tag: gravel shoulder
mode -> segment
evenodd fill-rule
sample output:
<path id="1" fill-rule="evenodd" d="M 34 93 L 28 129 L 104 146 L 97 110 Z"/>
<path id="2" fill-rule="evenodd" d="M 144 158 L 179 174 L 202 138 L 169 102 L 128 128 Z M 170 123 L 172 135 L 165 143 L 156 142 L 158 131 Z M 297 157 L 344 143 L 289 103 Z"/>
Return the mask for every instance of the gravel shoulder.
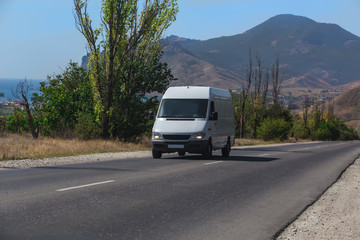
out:
<path id="1" fill-rule="evenodd" d="M 330 187 L 314 204 L 309 207 L 292 223 L 275 239 L 279 240 L 292 240 L 315 239 L 323 240 L 332 239 L 338 239 L 347 240 L 360 239 L 360 157 L 344 172 L 337 182 Z M 7 161 L 0 161 L 0 171 L 3 170 L 38 167 L 64 165 L 69 164 L 91 162 L 112 160 L 117 159 L 147 157 L 151 157 L 151 151 L 135 152 L 107 153 L 56 158 L 38 159 L 30 159 Z"/>
<path id="2" fill-rule="evenodd" d="M 344 172 L 338 181 L 334 184 L 312 205 L 308 208 L 291 224 L 280 234 L 277 240 L 293 240 L 316 239 L 321 240 L 336 239 L 349 240 L 360 239 L 360 157 Z"/>
<path id="3" fill-rule="evenodd" d="M 20 160 L 0 161 L 0 170 L 13 169 L 31 168 L 38 167 L 45 167 L 62 165 L 83 163 L 90 162 L 105 161 L 117 159 L 133 158 L 146 157 L 151 157 L 151 151 L 140 151 L 138 152 L 129 152 L 107 153 L 103 153 L 87 155 L 83 155 L 66 157 L 58 157 L 38 159 L 26 159 Z"/>

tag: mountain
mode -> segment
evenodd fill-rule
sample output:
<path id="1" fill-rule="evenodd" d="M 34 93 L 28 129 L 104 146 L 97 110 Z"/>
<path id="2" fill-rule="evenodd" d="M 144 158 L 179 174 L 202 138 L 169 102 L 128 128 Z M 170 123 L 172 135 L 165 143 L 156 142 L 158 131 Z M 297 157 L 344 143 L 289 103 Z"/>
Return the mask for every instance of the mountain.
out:
<path id="1" fill-rule="evenodd" d="M 211 85 L 224 88 L 241 87 L 241 79 L 245 79 L 246 69 L 249 57 L 249 49 L 251 48 L 253 55 L 258 54 L 261 58 L 265 67 L 270 69 L 278 55 L 280 59 L 280 70 L 284 75 L 284 86 L 312 88 L 322 88 L 338 86 L 360 80 L 360 38 L 335 24 L 319 23 L 304 17 L 285 14 L 273 17 L 261 24 L 241 34 L 225 37 L 221 37 L 202 41 L 198 40 L 184 39 L 180 37 L 173 36 L 166 39 L 167 45 L 164 50 L 163 60 L 168 62 L 175 77 L 179 79 L 175 84 Z"/>

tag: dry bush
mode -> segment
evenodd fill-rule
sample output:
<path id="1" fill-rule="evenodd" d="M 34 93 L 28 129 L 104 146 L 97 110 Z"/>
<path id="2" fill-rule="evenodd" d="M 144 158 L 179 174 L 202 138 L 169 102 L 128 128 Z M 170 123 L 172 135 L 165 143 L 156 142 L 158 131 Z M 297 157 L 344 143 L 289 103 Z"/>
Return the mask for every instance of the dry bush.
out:
<path id="1" fill-rule="evenodd" d="M 40 137 L 36 140 L 32 140 L 31 135 L 5 134 L 0 139 L 0 160 L 26 159 L 27 158 L 43 158 L 52 157 L 67 156 L 96 153 L 132 151 L 149 150 L 149 139 L 145 138 L 141 138 L 138 143 L 127 143 L 114 140 L 89 140 L 87 141 L 72 139 L 73 140 Z"/>

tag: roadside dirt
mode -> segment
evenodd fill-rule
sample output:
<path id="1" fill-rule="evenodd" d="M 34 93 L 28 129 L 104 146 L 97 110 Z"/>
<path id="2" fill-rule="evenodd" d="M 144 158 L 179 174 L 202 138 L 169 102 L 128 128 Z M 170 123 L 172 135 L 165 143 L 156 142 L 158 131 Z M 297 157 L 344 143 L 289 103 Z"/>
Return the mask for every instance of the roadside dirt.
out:
<path id="1" fill-rule="evenodd" d="M 300 215 L 300 217 L 287 227 L 277 240 L 299 240 L 310 239 L 325 240 L 332 239 L 351 240 L 360 239 L 360 158 L 343 173 L 340 179 L 323 194 L 316 202 Z"/>

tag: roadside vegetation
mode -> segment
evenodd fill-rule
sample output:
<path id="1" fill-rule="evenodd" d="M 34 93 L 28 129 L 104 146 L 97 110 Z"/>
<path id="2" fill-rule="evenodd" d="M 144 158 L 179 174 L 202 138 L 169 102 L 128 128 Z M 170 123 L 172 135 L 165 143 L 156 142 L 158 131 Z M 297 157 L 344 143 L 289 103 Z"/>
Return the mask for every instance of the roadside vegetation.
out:
<path id="1" fill-rule="evenodd" d="M 279 60 L 279 56 L 269 70 L 264 68 L 261 58 L 256 53 L 256 59 L 254 64 L 251 49 L 249 52 L 249 65 L 247 69 L 247 78 L 239 93 L 233 93 L 233 103 L 235 108 L 236 128 L 236 136 L 242 139 L 246 138 L 261 139 L 267 141 L 271 140 L 284 141 L 290 138 L 297 140 L 318 140 L 325 141 L 348 140 L 354 140 L 359 139 L 359 133 L 351 127 L 349 127 L 342 121 L 334 115 L 334 104 L 322 105 L 316 103 L 311 106 L 307 99 L 304 100 L 302 113 L 293 113 L 281 103 L 280 95 L 281 83 L 284 76 L 280 73 Z"/>

